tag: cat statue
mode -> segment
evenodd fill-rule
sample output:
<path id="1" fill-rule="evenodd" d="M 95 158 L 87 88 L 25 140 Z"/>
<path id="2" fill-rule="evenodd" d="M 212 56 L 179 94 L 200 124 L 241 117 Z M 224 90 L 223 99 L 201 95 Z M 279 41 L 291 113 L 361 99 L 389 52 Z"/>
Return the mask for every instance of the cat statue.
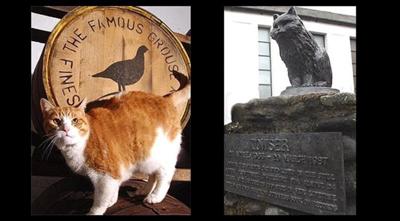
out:
<path id="1" fill-rule="evenodd" d="M 320 47 L 314 39 L 311 33 L 307 31 L 302 21 L 298 15 L 294 7 L 291 7 L 288 12 L 281 15 L 274 15 L 273 29 L 271 31 L 271 38 L 275 40 L 279 47 L 281 57 L 287 68 L 289 80 L 293 87 L 332 87 L 332 74 L 330 62 L 328 55 L 324 49 Z"/>
<path id="2" fill-rule="evenodd" d="M 157 96 L 149 93 L 134 91 L 118 95 L 107 101 L 101 107 L 97 107 L 85 112 L 86 100 L 78 107 L 57 107 L 42 97 L 40 103 L 44 119 L 43 126 L 50 142 L 54 144 L 61 152 L 71 170 L 78 174 L 89 177 L 94 187 L 94 201 L 88 215 L 103 215 L 106 210 L 117 202 L 120 184 L 129 179 L 133 173 L 137 171 L 142 173 L 149 174 L 149 180 L 145 188 L 140 191 L 146 195 L 143 202 L 151 204 L 159 203 L 165 198 L 175 171 L 175 166 L 181 146 L 181 135 L 182 131 L 180 114 L 177 110 L 178 106 L 185 104 L 190 98 L 190 83 L 182 89 L 165 96 Z"/>

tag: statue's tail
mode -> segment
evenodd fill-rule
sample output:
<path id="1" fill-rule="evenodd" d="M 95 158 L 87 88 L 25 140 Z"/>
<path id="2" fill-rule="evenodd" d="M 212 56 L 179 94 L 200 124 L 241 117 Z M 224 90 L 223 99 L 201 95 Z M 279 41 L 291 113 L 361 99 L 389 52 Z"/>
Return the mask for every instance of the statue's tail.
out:
<path id="1" fill-rule="evenodd" d="M 324 75 L 323 77 L 327 84 L 327 87 L 331 87 L 332 85 L 332 70 L 329 57 L 326 51 L 325 50 L 324 54 L 322 62 L 323 62 L 322 67 L 325 71 Z"/>

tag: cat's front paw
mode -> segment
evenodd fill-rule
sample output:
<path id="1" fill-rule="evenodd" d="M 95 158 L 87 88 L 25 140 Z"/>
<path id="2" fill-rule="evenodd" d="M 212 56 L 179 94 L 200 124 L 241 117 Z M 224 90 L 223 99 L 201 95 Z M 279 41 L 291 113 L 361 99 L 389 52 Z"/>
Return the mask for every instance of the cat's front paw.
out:
<path id="1" fill-rule="evenodd" d="M 102 215 L 104 214 L 100 213 L 89 211 L 89 212 L 85 214 L 87 215 Z"/>
<path id="2" fill-rule="evenodd" d="M 311 87 L 315 86 L 311 83 L 305 83 L 300 86 L 302 87 Z"/>
<path id="3" fill-rule="evenodd" d="M 107 208 L 91 208 L 90 211 L 85 215 L 103 215 L 105 212 Z"/>
<path id="4" fill-rule="evenodd" d="M 108 206 L 109 207 L 113 206 L 118 200 L 118 195 L 114 196 L 113 197 L 109 203 Z"/>
<path id="5" fill-rule="evenodd" d="M 314 86 L 321 87 L 328 87 L 328 83 L 325 81 L 318 81 L 320 82 L 316 82 L 315 81 Z"/>
<path id="6" fill-rule="evenodd" d="M 144 200 L 144 201 L 142 202 L 151 204 L 160 203 L 164 198 L 164 197 L 159 195 L 153 194 L 149 194 Z"/>

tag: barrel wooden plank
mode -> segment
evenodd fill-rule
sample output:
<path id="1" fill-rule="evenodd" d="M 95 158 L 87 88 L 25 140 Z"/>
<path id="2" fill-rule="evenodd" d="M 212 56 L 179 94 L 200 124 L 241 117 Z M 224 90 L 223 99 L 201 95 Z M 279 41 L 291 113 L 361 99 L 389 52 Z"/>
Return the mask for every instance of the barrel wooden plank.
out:
<path id="1" fill-rule="evenodd" d="M 88 6 L 86 7 L 76 7 L 65 15 L 55 27 L 46 44 L 43 56 L 38 63 L 43 65 L 36 69 L 32 80 L 33 91 L 32 96 L 33 121 L 35 128 L 41 127 L 41 116 L 39 103 L 40 97 L 45 97 L 57 106 L 77 106 L 86 98 L 89 103 L 88 108 L 93 107 L 101 101 L 124 91 L 144 91 L 159 95 L 165 95 L 183 87 L 190 80 L 190 60 L 184 48 L 176 35 L 160 20 L 150 13 L 138 7 L 122 6 Z M 178 107 L 181 118 L 182 125 L 185 126 L 190 116 L 190 100 Z M 190 42 L 190 38 L 185 37 L 185 41 Z"/>

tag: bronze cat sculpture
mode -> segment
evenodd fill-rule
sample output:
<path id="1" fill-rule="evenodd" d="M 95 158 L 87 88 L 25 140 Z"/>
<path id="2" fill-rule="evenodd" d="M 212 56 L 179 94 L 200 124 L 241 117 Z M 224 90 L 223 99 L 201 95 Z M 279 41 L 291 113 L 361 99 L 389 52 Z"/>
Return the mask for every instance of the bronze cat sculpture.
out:
<path id="1" fill-rule="evenodd" d="M 332 87 L 332 74 L 330 62 L 328 55 L 325 50 L 316 43 L 311 33 L 307 31 L 302 21 L 298 15 L 294 7 L 291 7 L 288 12 L 279 16 L 275 14 L 274 17 L 273 28 L 271 32 L 271 38 L 275 40 L 278 44 L 281 58 L 287 67 L 289 80 L 293 87 Z"/>

